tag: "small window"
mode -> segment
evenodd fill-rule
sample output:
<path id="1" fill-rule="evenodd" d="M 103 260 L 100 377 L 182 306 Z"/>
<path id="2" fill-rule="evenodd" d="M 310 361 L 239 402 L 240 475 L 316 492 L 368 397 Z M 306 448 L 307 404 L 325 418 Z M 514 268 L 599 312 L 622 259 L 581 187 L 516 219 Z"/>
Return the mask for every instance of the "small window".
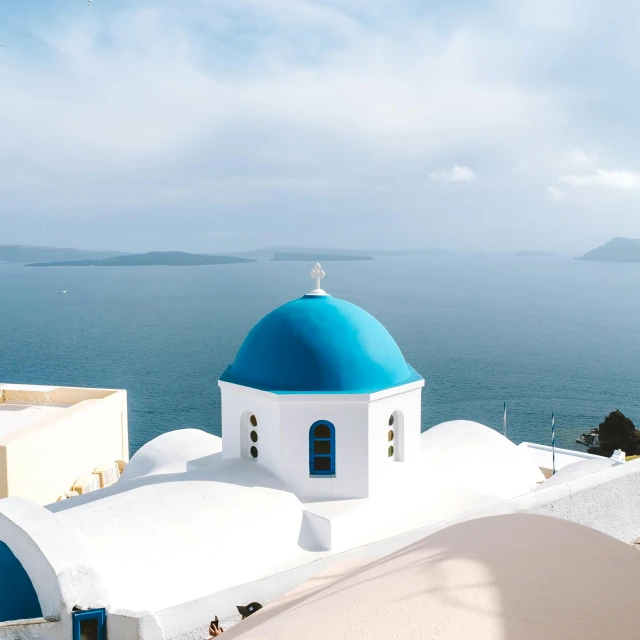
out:
<path id="1" fill-rule="evenodd" d="M 106 640 L 106 611 L 103 609 L 73 612 L 73 640 Z"/>
<path id="2" fill-rule="evenodd" d="M 389 430 L 388 433 L 388 442 L 392 442 L 394 438 L 394 432 L 393 430 Z"/>
<path id="3" fill-rule="evenodd" d="M 393 414 L 389 417 L 388 425 L 391 426 L 393 426 L 395 421 L 395 418 Z"/>
<path id="4" fill-rule="evenodd" d="M 388 449 L 388 457 L 392 457 L 394 454 L 394 448 L 393 446 L 389 446 Z"/>
<path id="5" fill-rule="evenodd" d="M 323 421 L 318 421 L 310 428 L 309 437 L 309 466 L 311 475 L 335 475 L 335 428 L 331 423 Z"/>
<path id="6" fill-rule="evenodd" d="M 255 443 L 258 442 L 258 435 L 256 431 L 251 431 L 250 436 L 251 441 Z"/>
<path id="7" fill-rule="evenodd" d="M 250 449 L 250 453 L 251 455 L 254 459 L 258 457 L 258 451 L 256 447 L 254 446 L 253 445 Z"/>
<path id="8" fill-rule="evenodd" d="M 252 414 L 250 417 L 250 423 L 253 427 L 257 427 L 258 425 L 257 419 L 255 415 Z"/>

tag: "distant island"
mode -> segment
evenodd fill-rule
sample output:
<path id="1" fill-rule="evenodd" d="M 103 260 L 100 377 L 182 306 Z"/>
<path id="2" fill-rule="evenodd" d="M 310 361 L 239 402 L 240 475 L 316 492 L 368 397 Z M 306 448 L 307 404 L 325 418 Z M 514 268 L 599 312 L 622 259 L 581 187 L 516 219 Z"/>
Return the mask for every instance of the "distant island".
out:
<path id="1" fill-rule="evenodd" d="M 320 262 L 343 261 L 354 261 L 373 260 L 373 257 L 354 254 L 345 254 L 339 255 L 333 254 L 307 253 L 298 253 L 276 252 L 271 260 L 276 261 L 305 262 Z"/>
<path id="2" fill-rule="evenodd" d="M 374 260 L 380 258 L 411 257 L 444 257 L 453 255 L 450 250 L 433 248 L 411 249 L 355 249 L 316 247 L 304 247 L 289 245 L 282 245 L 250 250 L 230 251 L 219 252 L 214 255 L 183 252 L 165 252 L 135 253 L 116 251 L 84 250 L 80 249 L 22 245 L 0 245 L 0 263 L 14 263 L 29 266 L 182 266 L 206 265 L 261 260 L 286 261 L 312 261 L 316 262 Z M 115 260 L 111 258 L 123 258 L 125 261 Z"/>
<path id="3" fill-rule="evenodd" d="M 524 251 L 519 251 L 515 253 L 515 257 L 531 257 L 535 258 L 542 257 L 551 257 L 555 254 L 546 251 L 528 250 L 522 250 Z"/>
<path id="4" fill-rule="evenodd" d="M 151 252 L 143 254 L 125 255 L 97 260 L 62 261 L 26 264 L 26 266 L 37 267 L 54 267 L 71 266 L 75 267 L 98 266 L 108 267 L 129 266 L 196 266 L 254 262 L 255 260 L 231 256 L 225 256 L 202 254 L 194 254 L 176 251 L 167 252 Z"/>
<path id="5" fill-rule="evenodd" d="M 0 262 L 23 264 L 35 262 L 66 261 L 100 260 L 118 256 L 127 255 L 123 252 L 113 251 L 102 251 L 82 250 L 70 248 L 63 248 L 40 246 L 18 245 L 0 245 Z"/>
<path id="6" fill-rule="evenodd" d="M 635 239 L 616 237 L 603 245 L 592 250 L 580 257 L 576 258 L 577 260 L 610 262 L 640 262 L 640 239 Z"/>
<path id="7" fill-rule="evenodd" d="M 370 249 L 357 250 L 351 249 L 319 247 L 305 247 L 285 245 L 280 245 L 251 250 L 244 250 L 233 252 L 224 252 L 224 255 L 252 258 L 260 260 L 274 260 L 277 254 L 297 254 L 305 256 L 304 260 L 315 260 L 314 256 L 334 256 L 338 259 L 343 260 L 348 256 L 357 256 L 357 259 L 375 259 L 385 257 L 445 256 L 451 254 L 449 250 L 431 248 L 419 249 L 384 249 L 380 250 Z"/>

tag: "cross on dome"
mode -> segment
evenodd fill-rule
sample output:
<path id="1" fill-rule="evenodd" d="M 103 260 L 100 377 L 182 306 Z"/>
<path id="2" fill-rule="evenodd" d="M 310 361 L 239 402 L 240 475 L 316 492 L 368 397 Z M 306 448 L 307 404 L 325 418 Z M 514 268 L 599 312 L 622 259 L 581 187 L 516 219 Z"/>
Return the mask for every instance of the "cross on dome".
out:
<path id="1" fill-rule="evenodd" d="M 316 263 L 314 267 L 310 273 L 310 277 L 315 280 L 315 289 L 311 291 L 308 295 L 327 295 L 325 291 L 321 287 L 321 280 L 325 277 L 325 273 L 319 263 Z"/>

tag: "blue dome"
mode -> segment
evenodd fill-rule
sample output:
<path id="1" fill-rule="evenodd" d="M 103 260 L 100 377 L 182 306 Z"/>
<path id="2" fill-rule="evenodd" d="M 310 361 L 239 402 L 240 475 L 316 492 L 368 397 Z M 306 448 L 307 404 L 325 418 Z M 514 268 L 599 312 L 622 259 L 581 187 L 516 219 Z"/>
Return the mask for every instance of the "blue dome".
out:
<path id="1" fill-rule="evenodd" d="M 330 296 L 314 296 L 308 295 L 283 305 L 265 316 L 250 332 L 239 349 L 234 364 L 228 367 L 220 380 L 276 393 L 371 393 L 422 379 L 406 362 L 397 344 L 382 324 L 371 315 L 356 305 Z"/>

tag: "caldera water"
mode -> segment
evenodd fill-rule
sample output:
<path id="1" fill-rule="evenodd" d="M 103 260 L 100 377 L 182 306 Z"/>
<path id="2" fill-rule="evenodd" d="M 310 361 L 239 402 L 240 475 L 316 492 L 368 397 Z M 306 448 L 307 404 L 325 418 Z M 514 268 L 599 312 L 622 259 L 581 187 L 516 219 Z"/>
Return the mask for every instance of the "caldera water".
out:
<path id="1" fill-rule="evenodd" d="M 426 380 L 423 396 L 423 430 L 448 419 L 473 419 L 502 431 L 503 401 L 508 407 L 508 436 L 516 442 L 525 440 L 550 443 L 551 412 L 556 414 L 556 443 L 574 449 L 577 436 L 618 408 L 640 426 L 640 264 L 591 263 L 562 258 L 527 258 L 453 255 L 449 256 L 382 258 L 368 262 L 326 262 L 323 286 L 331 294 L 359 305 L 377 317 L 392 333 L 408 361 Z M 0 382 L 125 388 L 128 392 L 131 454 L 153 437 L 172 429 L 198 428 L 220 435 L 220 395 L 216 382 L 252 326 L 273 308 L 307 292 L 314 284 L 308 275 L 313 263 L 260 261 L 254 263 L 196 267 L 80 267 L 36 268 L 0 263 Z"/>

